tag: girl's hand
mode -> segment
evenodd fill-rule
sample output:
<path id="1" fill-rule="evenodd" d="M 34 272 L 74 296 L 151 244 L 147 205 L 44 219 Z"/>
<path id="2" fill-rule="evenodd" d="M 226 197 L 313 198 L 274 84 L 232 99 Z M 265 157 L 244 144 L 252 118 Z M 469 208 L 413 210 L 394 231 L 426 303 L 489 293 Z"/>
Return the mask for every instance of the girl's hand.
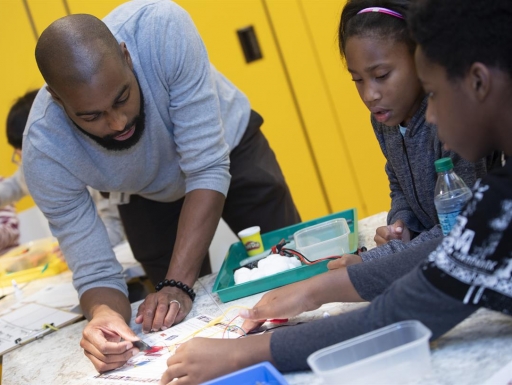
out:
<path id="1" fill-rule="evenodd" d="M 251 309 L 246 310 L 244 309 L 239 312 L 240 317 L 245 319 L 242 327 L 247 333 L 261 326 L 267 319 L 286 318 L 290 318 L 306 311 L 317 309 L 322 304 L 316 304 L 310 300 L 312 291 L 310 284 L 311 280 L 304 280 L 271 291 L 263 295 L 259 302 Z"/>
<path id="2" fill-rule="evenodd" d="M 167 360 L 168 367 L 161 378 L 160 385 L 195 385 L 227 374 L 263 361 L 271 361 L 270 346 L 271 333 L 232 340 L 228 339 L 204 338 L 196 337 L 178 347 L 175 354 Z"/>
<path id="3" fill-rule="evenodd" d="M 350 265 L 351 265 L 363 262 L 360 256 L 355 254 L 344 254 L 342 257 L 331 261 L 327 264 L 327 268 L 330 270 L 338 269 L 341 268 L 345 268 Z"/>
<path id="4" fill-rule="evenodd" d="M 378 246 L 385 244 L 391 240 L 396 239 L 400 240 L 403 242 L 409 242 L 411 238 L 410 230 L 406 227 L 402 220 L 397 220 L 394 224 L 377 228 L 376 233 L 374 240 Z"/>

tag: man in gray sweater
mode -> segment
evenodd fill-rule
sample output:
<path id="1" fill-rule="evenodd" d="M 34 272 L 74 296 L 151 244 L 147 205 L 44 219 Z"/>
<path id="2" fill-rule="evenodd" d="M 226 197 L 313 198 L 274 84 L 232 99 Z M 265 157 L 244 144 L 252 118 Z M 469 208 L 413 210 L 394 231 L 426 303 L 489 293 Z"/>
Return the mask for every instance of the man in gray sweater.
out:
<path id="1" fill-rule="evenodd" d="M 25 177 L 32 196 L 47 218 L 73 273 L 73 282 L 80 295 L 81 306 L 90 322 L 84 331 L 81 345 L 99 372 L 122 366 L 137 350 L 131 342 L 137 339 L 126 323 L 130 318 L 130 306 L 121 267 L 116 261 L 105 230 L 99 220 L 85 186 L 107 193 L 117 201 L 130 246 L 158 291 L 149 295 L 139 308 L 136 320 L 147 331 L 166 328 L 183 319 L 191 309 L 195 294 L 193 288 L 221 215 L 235 232 L 258 223 L 263 232 L 300 222 L 300 218 L 275 157 L 260 129 L 262 118 L 251 109 L 248 99 L 210 64 L 204 45 L 188 14 L 176 4 L 167 0 L 141 0 L 124 3 L 101 21 L 89 15 L 72 15 L 55 21 L 41 35 L 36 47 L 36 61 L 47 84 L 36 97 L 25 133 L 23 151 Z"/>

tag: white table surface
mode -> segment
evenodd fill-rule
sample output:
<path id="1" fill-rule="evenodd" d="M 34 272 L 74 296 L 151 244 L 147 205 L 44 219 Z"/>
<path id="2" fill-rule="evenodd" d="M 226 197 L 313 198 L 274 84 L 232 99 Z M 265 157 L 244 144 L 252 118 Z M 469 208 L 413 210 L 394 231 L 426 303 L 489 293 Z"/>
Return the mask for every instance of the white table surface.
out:
<path id="1" fill-rule="evenodd" d="M 484 310 L 480 310 L 439 339 L 431 345 L 432 359 L 432 369 L 429 374 L 408 385 L 445 384 L 482 384 L 501 368 L 512 360 L 512 318 L 501 314 Z M 82 321 L 6 354 L 3 359 L 2 385 L 26 384 L 51 385 L 96 385 L 104 384 L 120 385 L 125 383 L 121 381 L 103 381 L 92 378 L 96 373 L 93 366 L 83 353 L 79 343 L 86 321 Z M 189 318 L 201 314 L 220 315 L 226 309 L 235 304 L 252 306 L 261 298 L 262 293 L 223 304 L 212 290 L 216 275 L 212 274 L 198 280 L 194 288 L 197 293 L 195 304 Z M 385 223 L 385 213 L 381 213 L 359 221 L 359 244 L 369 248 L 374 246 L 373 237 L 376 227 Z M 300 317 L 306 319 L 320 318 L 326 310 L 333 315 L 353 310 L 366 304 L 333 303 L 325 305 L 313 312 L 306 313 Z M 323 383 L 311 371 L 284 375 L 290 385 L 319 385 Z M 47 280 L 69 281 L 71 275 L 63 273 L 62 277 L 52 277 Z M 140 326 L 131 322 L 135 332 L 140 332 Z M 133 309 L 138 305 L 132 304 Z"/>

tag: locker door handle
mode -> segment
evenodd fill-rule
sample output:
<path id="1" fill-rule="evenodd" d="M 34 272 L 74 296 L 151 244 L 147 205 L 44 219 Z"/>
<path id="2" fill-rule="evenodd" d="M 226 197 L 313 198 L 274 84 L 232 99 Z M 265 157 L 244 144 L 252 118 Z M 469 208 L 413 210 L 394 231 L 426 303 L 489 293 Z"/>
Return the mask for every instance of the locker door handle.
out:
<path id="1" fill-rule="evenodd" d="M 263 57 L 256 35 L 255 31 L 253 26 L 250 26 L 236 30 L 245 58 L 246 62 L 249 63 L 260 59 Z"/>

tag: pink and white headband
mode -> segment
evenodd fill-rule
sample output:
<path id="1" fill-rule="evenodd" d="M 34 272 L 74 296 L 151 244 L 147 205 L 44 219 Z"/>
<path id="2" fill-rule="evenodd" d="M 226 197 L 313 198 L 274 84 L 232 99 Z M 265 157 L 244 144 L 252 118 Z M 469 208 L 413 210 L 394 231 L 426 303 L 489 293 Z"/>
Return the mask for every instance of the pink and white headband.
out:
<path id="1" fill-rule="evenodd" d="M 404 19 L 403 15 L 395 11 L 391 10 L 387 8 L 379 7 L 368 7 L 370 8 L 365 8 L 358 12 L 357 14 L 369 13 L 370 12 L 382 13 L 386 14 L 402 19 Z"/>

